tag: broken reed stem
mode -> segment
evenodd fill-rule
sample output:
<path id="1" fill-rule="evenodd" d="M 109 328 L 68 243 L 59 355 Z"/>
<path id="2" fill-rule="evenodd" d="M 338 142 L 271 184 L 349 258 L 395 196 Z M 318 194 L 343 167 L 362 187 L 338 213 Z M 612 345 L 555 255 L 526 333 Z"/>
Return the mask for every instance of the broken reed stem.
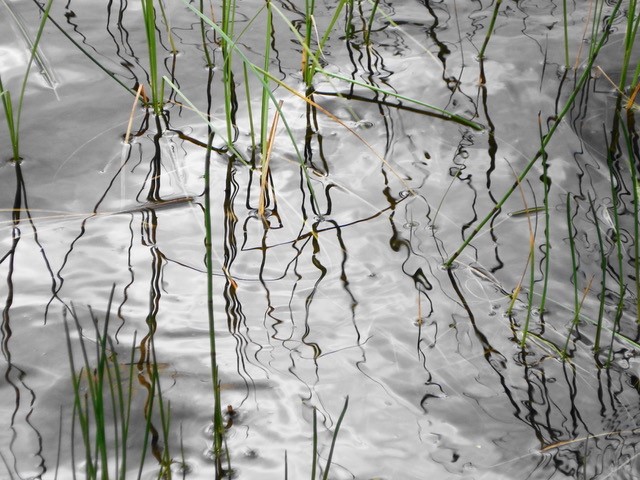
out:
<path id="1" fill-rule="evenodd" d="M 260 217 L 264 218 L 268 197 L 268 182 L 269 164 L 276 133 L 280 110 L 283 104 L 281 99 L 278 104 L 278 108 L 275 112 L 269 134 L 265 156 L 263 160 L 261 170 L 260 193 L 258 212 Z"/>

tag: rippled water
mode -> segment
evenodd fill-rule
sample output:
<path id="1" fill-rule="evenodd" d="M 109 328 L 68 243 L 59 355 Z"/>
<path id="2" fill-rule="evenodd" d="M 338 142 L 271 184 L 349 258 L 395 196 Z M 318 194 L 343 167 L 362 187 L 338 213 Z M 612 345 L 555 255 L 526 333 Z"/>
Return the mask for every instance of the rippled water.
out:
<path id="1" fill-rule="evenodd" d="M 606 152 L 617 97 L 605 74 L 592 76 L 548 147 L 551 262 L 546 312 L 533 311 L 530 341 L 524 350 L 518 343 L 527 313 L 529 237 L 536 228 L 534 308 L 540 305 L 544 266 L 544 216 L 517 213 L 544 203 L 541 161 L 450 271 L 441 266 L 504 193 L 540 146 L 538 111 L 545 126 L 566 101 L 585 62 L 582 50 L 577 70 L 563 70 L 562 2 L 504 2 L 487 53 L 482 84 L 477 56 L 493 9 L 491 2 L 419 1 L 381 1 L 368 48 L 362 38 L 372 5 L 354 1 L 351 30 L 344 14 L 324 53 L 328 70 L 447 109 L 485 125 L 483 133 L 442 119 L 398 99 L 317 75 L 315 102 L 341 119 L 351 131 L 280 86 L 273 90 L 305 156 L 318 205 L 314 204 L 282 124 L 270 159 L 275 204 L 266 224 L 257 215 L 260 175 L 224 154 L 214 154 L 211 173 L 216 337 L 223 406 L 229 405 L 227 443 L 235 479 L 284 478 L 286 453 L 289 478 L 307 478 L 311 469 L 313 407 L 318 409 L 320 464 L 326 461 L 334 428 L 346 396 L 350 402 L 336 445 L 330 479 L 492 479 L 639 478 L 637 417 L 640 413 L 637 349 L 618 338 L 609 347 L 619 293 L 610 181 Z M 173 469 L 175 478 L 212 478 L 212 394 L 207 315 L 203 187 L 206 125 L 172 93 L 162 122 L 136 108 L 131 148 L 123 144 L 133 98 L 87 59 L 53 25 L 47 25 L 41 45 L 55 84 L 35 70 L 27 88 L 22 124 L 23 162 L 0 164 L 0 297 L 3 303 L 0 396 L 0 478 L 71 478 L 73 396 L 62 311 L 74 304 L 92 350 L 91 312 L 104 319 L 111 287 L 115 286 L 109 331 L 123 360 L 137 335 L 132 407 L 131 474 L 136 477 L 148 397 L 144 352 L 152 332 L 164 400 L 170 402 Z M 109 2 L 99 5 L 57 1 L 50 16 L 129 87 L 147 82 L 144 31 L 138 2 Z M 215 49 L 215 69 L 206 69 L 197 19 L 178 1 L 166 5 L 178 53 L 172 56 L 164 25 L 158 21 L 163 69 L 198 108 L 206 111 L 209 91 L 214 124 L 223 130 L 222 61 Z M 17 91 L 29 56 L 11 10 L 35 33 L 39 15 L 32 1 L 8 1 L 0 6 L 0 73 L 6 87 Z M 633 275 L 633 216 L 627 157 L 619 155 L 615 170 L 620 216 L 626 298 L 619 329 L 638 342 Z M 603 354 L 592 353 L 595 328 L 585 319 L 570 338 L 571 362 L 559 360 L 574 314 L 574 281 L 584 318 L 597 319 L 601 293 L 600 254 L 590 197 L 610 255 L 605 291 Z M 300 47 L 282 20 L 275 16 L 270 71 L 301 92 Z M 242 50 L 259 65 L 264 47 L 264 13 L 249 24 L 262 2 L 246 1 L 238 6 L 236 30 Z M 617 83 L 624 24 L 619 20 L 596 65 Z M 251 145 L 244 79 L 239 62 L 236 70 L 238 147 L 245 154 Z M 587 2 L 570 3 L 570 54 L 578 57 L 589 9 Z M 573 277 L 566 209 L 567 193 L 572 201 L 578 273 Z M 295 22 L 303 21 L 304 1 L 274 3 Z M 336 2 L 316 6 L 317 29 L 324 33 Z M 149 450 L 143 478 L 157 478 L 158 463 Z M 251 79 L 253 114 L 259 116 L 259 82 Z M 509 295 L 523 277 L 524 287 L 509 316 Z M 4 125 L 0 137 L 1 156 L 11 157 Z M 82 447 L 76 437 L 76 464 L 82 472 Z"/>

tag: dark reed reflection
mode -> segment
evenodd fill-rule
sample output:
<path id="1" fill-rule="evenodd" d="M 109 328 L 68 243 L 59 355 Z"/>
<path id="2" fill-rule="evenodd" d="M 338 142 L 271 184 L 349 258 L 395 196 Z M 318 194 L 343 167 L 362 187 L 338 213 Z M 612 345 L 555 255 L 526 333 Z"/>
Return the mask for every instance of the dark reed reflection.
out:
<path id="1" fill-rule="evenodd" d="M 33 424 L 31 419 L 37 399 L 36 390 L 32 387 L 27 370 L 21 366 L 21 360 L 16 361 L 12 352 L 13 344 L 22 340 L 20 337 L 14 338 L 14 328 L 12 324 L 12 308 L 14 304 L 15 289 L 14 278 L 20 243 L 24 243 L 22 229 L 29 226 L 33 233 L 33 241 L 40 249 L 45 268 L 51 275 L 53 289 L 55 284 L 45 249 L 40 242 L 37 229 L 30 212 L 26 186 L 20 161 L 12 163 L 11 167 L 15 174 L 15 192 L 11 215 L 11 239 L 9 248 L 0 259 L 0 266 L 6 269 L 6 282 L 4 292 L 5 298 L 2 314 L 0 350 L 5 364 L 3 377 L 5 382 L 3 399 L 13 398 L 13 409 L 9 417 L 7 444 L 8 452 L 0 450 L 3 462 L 9 476 L 35 475 L 40 477 L 48 470 L 47 463 L 43 454 L 43 438 L 37 426 Z M 25 450 L 30 452 L 26 457 Z M 4 455 L 10 455 L 9 459 Z"/>
<path id="2" fill-rule="evenodd" d="M 335 478 L 599 478 L 634 478 L 637 454 L 638 380 L 637 376 L 638 294 L 636 187 L 631 176 L 638 163 L 638 135 L 634 110 L 594 71 L 553 139 L 523 182 L 514 180 L 535 154 L 580 79 L 580 66 L 566 69 L 558 49 L 563 13 L 562 2 L 347 1 L 318 58 L 319 65 L 344 77 L 340 82 L 317 73 L 313 82 L 302 76 L 303 50 L 290 27 L 302 34 L 311 26 L 310 48 L 313 52 L 339 3 L 316 2 L 313 22 L 306 18 L 305 3 L 281 0 L 269 4 L 285 13 L 291 24 L 275 14 L 267 31 L 265 3 L 237 2 L 234 46 L 178 2 L 155 2 L 159 68 L 178 89 L 165 91 L 161 115 L 136 110 L 131 144 L 87 142 L 86 170 L 67 168 L 65 188 L 89 184 L 59 209 L 85 213 L 53 225 L 47 238 L 32 234 L 51 277 L 51 293 L 32 295 L 15 278 L 32 274 L 34 260 L 24 255 L 26 194 L 19 164 L 17 193 L 0 263 L 6 271 L 2 335 L 11 459 L 16 475 L 33 476 L 26 456 L 40 475 L 51 470 L 49 439 L 31 420 L 49 394 L 58 403 L 61 379 L 44 385 L 15 354 L 27 350 L 16 333 L 18 296 L 30 316 L 36 305 L 98 304 L 114 281 L 115 348 L 136 332 L 133 419 L 149 429 L 137 428 L 136 452 L 150 457 L 145 475 L 280 478 L 285 451 L 292 478 L 308 478 L 314 414 L 317 408 L 321 459 L 326 459 L 337 407 L 348 394 L 352 402 L 336 452 Z M 91 52 L 128 91 L 151 80 L 139 3 L 111 0 L 100 7 L 73 1 L 56 7 L 52 18 L 87 52 Z M 267 49 L 274 101 L 264 113 L 264 123 L 275 125 L 269 168 L 259 146 L 262 85 L 238 53 L 263 68 Z M 394 95 L 403 94 L 479 121 L 486 129 L 480 133 Z M 96 94 L 90 106 L 99 114 L 75 122 L 107 122 L 100 112 L 117 103 L 126 120 L 132 99 Z M 586 13 L 570 4 L 571 53 L 578 57 Z M 493 210 L 488 223 L 448 271 L 440 266 Z M 202 1 L 190 3 L 221 26 L 228 12 Z M 485 58 L 477 59 L 495 5 L 501 5 Z M 212 408 L 223 407 L 221 433 L 212 428 Z M 42 202 L 58 203 L 58 193 L 45 183 Z M 61 99 L 83 81 L 75 77 L 64 84 Z M 499 208 L 500 197 L 512 186 L 516 193 Z M 33 143 L 45 153 L 49 134 Z M 55 51 L 76 47 L 55 39 Z M 373 91 L 346 81 L 345 77 L 377 88 Z M 275 122 L 275 105 L 282 101 L 281 121 Z M 112 156 L 108 166 L 91 163 Z M 65 103 L 60 118 L 72 111 Z"/>

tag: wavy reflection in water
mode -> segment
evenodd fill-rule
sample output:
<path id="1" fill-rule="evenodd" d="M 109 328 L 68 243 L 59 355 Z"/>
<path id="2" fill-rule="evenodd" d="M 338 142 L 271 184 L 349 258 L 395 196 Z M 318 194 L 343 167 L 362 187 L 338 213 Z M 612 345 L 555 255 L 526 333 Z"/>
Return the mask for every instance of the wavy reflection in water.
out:
<path id="1" fill-rule="evenodd" d="M 496 375 L 494 379 L 478 371 L 477 386 L 469 385 L 456 392 L 476 401 L 481 413 L 477 419 L 467 419 L 480 424 L 484 415 L 503 424 L 511 424 L 508 414 L 530 430 L 537 443 L 530 446 L 530 455 L 542 452 L 541 464 L 524 468 L 531 476 L 539 468 L 547 470 L 551 464 L 557 473 L 571 477 L 585 475 L 589 479 L 621 467 L 620 478 L 627 478 L 628 461 L 639 455 L 636 429 L 638 414 L 638 390 L 631 391 L 623 386 L 630 380 L 628 371 L 614 369 L 604 370 L 596 369 L 597 377 L 582 367 L 557 361 L 547 354 L 537 355 L 523 350 L 511 359 L 498 352 L 490 343 L 458 284 L 455 273 L 449 271 L 451 284 L 465 308 L 487 365 Z M 509 446 L 510 433 L 518 429 L 513 425 L 494 441 L 503 448 L 502 458 L 495 458 L 495 464 L 488 463 L 493 459 L 476 460 L 476 467 L 481 467 L 516 472 L 530 462 L 527 455 Z M 500 385 L 512 409 L 496 410 L 488 400 L 487 394 Z M 460 352 L 464 357 L 473 358 L 473 352 Z M 468 434 L 473 435 L 474 426 L 469 428 Z M 490 388 L 483 392 L 485 386 Z"/>
<path id="2" fill-rule="evenodd" d="M 14 359 L 11 343 L 21 340 L 20 336 L 14 338 L 14 327 L 12 327 L 12 308 L 14 304 L 15 289 L 14 278 L 16 271 L 16 258 L 22 238 L 21 223 L 25 223 L 22 217 L 23 211 L 26 215 L 28 224 L 32 228 L 34 243 L 39 247 L 47 268 L 51 272 L 46 254 L 38 238 L 37 230 L 29 209 L 26 186 L 22 170 L 21 161 L 12 164 L 15 173 L 16 183 L 11 222 L 11 237 L 9 249 L 0 260 L 0 266 L 6 267 L 6 291 L 0 328 L 1 336 L 0 340 L 2 356 L 5 364 L 3 377 L 6 382 L 0 389 L 3 402 L 0 406 L 2 411 L 8 409 L 6 417 L 9 421 L 4 431 L 2 445 L 8 447 L 8 452 L 0 447 L 0 455 L 9 476 L 42 476 L 47 470 L 43 449 L 43 437 L 31 419 L 37 399 L 36 392 L 30 385 L 28 371 L 19 366 L 23 361 Z M 22 334 L 22 327 L 15 333 Z M 52 285 L 56 285 L 52 277 Z"/>
<path id="3" fill-rule="evenodd" d="M 282 456 L 286 450 L 292 479 L 308 477 L 314 408 L 318 408 L 320 457 L 327 459 L 331 432 L 344 395 L 351 403 L 335 452 L 335 478 L 633 478 L 637 469 L 638 361 L 628 341 L 639 340 L 640 327 L 636 325 L 634 187 L 628 175 L 629 154 L 622 142 L 626 131 L 637 157 L 638 129 L 600 76 L 589 79 L 560 132 L 513 197 L 498 210 L 450 272 L 439 266 L 497 203 L 536 150 L 577 81 L 577 70 L 563 70 L 558 40 L 564 15 L 559 2 L 503 2 L 485 59 L 476 60 L 495 1 L 347 2 L 318 59 L 325 69 L 384 90 L 377 91 L 316 75 L 313 85 L 299 85 L 302 49 L 286 23 L 275 15 L 267 38 L 261 2 L 222 2 L 236 5 L 235 46 L 259 66 L 268 46 L 271 72 L 297 92 L 304 90 L 309 102 L 270 82 L 294 138 L 277 128 L 268 170 L 264 216 L 256 208 L 260 194 L 257 117 L 262 84 L 245 70 L 237 53 L 223 52 L 216 36 L 178 2 L 165 2 L 167 17 L 157 8 L 158 59 L 164 71 L 222 135 L 169 94 L 160 117 L 138 111 L 131 145 L 121 145 L 102 110 L 126 117 L 131 100 L 93 94 L 92 115 L 75 117 L 69 144 L 33 139 L 34 148 L 60 153 L 58 184 L 51 186 L 45 161 L 39 167 L 38 207 L 74 212 L 58 223 L 49 218 L 50 234 L 26 243 L 25 218 L 7 220 L 1 262 L 7 286 L 2 328 L 6 435 L 15 476 L 49 474 L 52 442 L 46 418 L 69 398 L 66 378 L 36 373 L 31 346 L 45 350 L 48 374 L 68 361 L 44 329 L 22 320 L 38 316 L 38 304 L 100 303 L 114 281 L 118 320 L 115 349 L 136 333 L 133 419 L 148 426 L 149 475 L 172 468 L 189 478 L 204 478 L 223 469 L 211 450 L 211 380 L 202 215 L 212 216 L 217 352 L 231 463 L 238 478 L 282 478 Z M 101 9 L 77 1 L 54 7 L 54 17 L 66 16 L 68 33 L 129 85 L 148 83 L 147 52 L 139 3 L 111 0 Z M 83 108 L 70 91 L 103 91 L 104 84 L 68 72 L 60 87 L 63 106 L 29 110 L 25 118 L 48 114 L 60 120 Z M 487 130 L 478 133 L 384 92 L 403 93 L 481 122 Z M 315 50 L 338 3 L 315 3 L 311 49 Z M 211 158 L 210 213 L 202 208 L 202 158 L 209 135 L 216 138 Z M 302 33 L 307 21 L 301 2 L 272 1 Z M 583 37 L 585 10 L 569 4 L 572 55 Z M 56 273 L 33 293 L 24 279 L 37 278 L 49 257 Z M 222 4 L 199 2 L 200 10 L 218 20 Z M 230 154 L 225 135 L 248 160 L 247 166 Z M 538 311 L 542 281 L 549 283 L 546 307 Z M 570 271 L 569 236 L 574 241 L 576 272 Z M 37 248 L 47 252 L 44 265 L 33 266 Z M 594 341 L 597 319 L 604 325 L 598 349 Z M 526 346 L 521 345 L 525 323 L 530 322 Z M 299 167 L 298 145 L 309 176 Z M 572 209 L 567 223 L 566 198 L 570 196 Z M 603 69 L 616 72 L 603 56 Z"/>

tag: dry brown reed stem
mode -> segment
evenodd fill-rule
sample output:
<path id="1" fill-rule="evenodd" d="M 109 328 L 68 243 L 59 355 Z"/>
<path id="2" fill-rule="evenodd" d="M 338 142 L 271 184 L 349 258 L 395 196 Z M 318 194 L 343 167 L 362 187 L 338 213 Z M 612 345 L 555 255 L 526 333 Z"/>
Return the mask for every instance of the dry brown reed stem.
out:
<path id="1" fill-rule="evenodd" d="M 283 82 L 275 78 L 272 78 L 273 81 L 294 95 L 320 111 L 332 120 L 342 126 L 364 144 L 389 170 L 405 187 L 409 194 L 416 195 L 415 190 L 407 184 L 403 177 L 393 168 L 385 158 L 381 155 L 361 136 L 337 117 L 332 113 L 308 97 L 302 94 Z"/>
<path id="2" fill-rule="evenodd" d="M 628 110 L 632 108 L 635 104 L 635 101 L 636 97 L 640 91 L 640 83 L 638 83 L 629 98 L 625 106 L 625 109 Z"/>
<path id="3" fill-rule="evenodd" d="M 234 290 L 238 290 L 238 285 L 234 278 L 232 276 L 230 272 L 227 267 L 223 265 L 222 267 L 222 271 L 230 285 Z"/>
<path id="4" fill-rule="evenodd" d="M 142 93 L 143 93 L 144 88 L 142 84 L 140 84 L 136 93 L 136 95 L 132 105 L 131 111 L 126 131 L 124 143 L 129 144 L 130 137 L 136 106 Z"/>
<path id="5" fill-rule="evenodd" d="M 579 309 L 577 313 L 578 313 L 578 315 L 582 308 L 584 301 L 586 298 L 591 289 L 592 283 L 595 277 L 595 274 L 592 274 L 587 285 L 584 289 L 582 298 L 579 304 Z"/>
<path id="6" fill-rule="evenodd" d="M 569 440 L 561 441 L 545 446 L 539 450 L 540 453 L 544 453 L 556 448 L 558 448 L 567 445 L 571 445 L 579 442 L 588 441 L 589 439 L 593 439 L 602 437 L 625 434 L 638 434 L 640 431 L 640 429 L 636 429 L 605 432 L 593 435 L 588 435 L 584 437 L 579 437 Z"/>
<path id="7" fill-rule="evenodd" d="M 635 106 L 635 100 L 637 96 L 640 91 L 640 83 L 638 83 L 631 94 L 627 99 L 627 101 L 625 105 L 625 109 L 628 110 Z M 619 88 L 600 66 L 596 66 L 598 71 L 613 87 L 619 94 L 626 98 L 626 96 L 623 91 L 622 93 Z"/>
<path id="8" fill-rule="evenodd" d="M 589 4 L 589 8 L 587 16 L 585 20 L 585 25 L 582 36 L 582 41 L 580 42 L 580 46 L 578 52 L 576 56 L 576 60 L 574 66 L 574 70 L 578 70 L 577 69 L 579 65 L 583 47 L 586 43 L 585 38 L 586 40 L 586 35 L 589 24 L 589 21 L 591 17 L 593 2 L 593 0 L 590 0 Z"/>
<path id="9" fill-rule="evenodd" d="M 268 196 L 268 182 L 269 164 L 276 134 L 277 126 L 279 119 L 279 114 L 284 101 L 280 100 L 273 119 L 267 143 L 267 148 L 262 163 L 261 169 L 260 194 L 258 212 L 259 216 L 264 218 Z"/>
<path id="10" fill-rule="evenodd" d="M 511 295 L 511 301 L 507 310 L 509 312 L 511 312 L 519 294 L 526 274 L 527 269 L 530 265 L 535 247 L 535 233 L 531 221 L 530 214 L 526 213 L 529 233 L 529 253 L 521 277 Z M 519 183 L 517 174 L 510 163 L 506 161 L 516 179 L 524 207 L 524 211 L 528 211 L 530 210 L 527 203 L 525 193 L 520 181 Z"/>

